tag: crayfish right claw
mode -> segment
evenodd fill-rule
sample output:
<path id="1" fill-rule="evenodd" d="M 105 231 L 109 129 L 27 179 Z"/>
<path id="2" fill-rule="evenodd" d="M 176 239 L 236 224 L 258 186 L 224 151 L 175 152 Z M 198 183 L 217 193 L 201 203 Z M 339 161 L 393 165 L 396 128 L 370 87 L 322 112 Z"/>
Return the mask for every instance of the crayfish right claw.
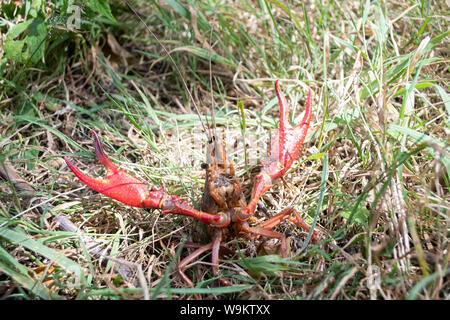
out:
<path id="1" fill-rule="evenodd" d="M 288 120 L 289 114 L 289 105 L 279 86 L 278 79 L 275 83 L 275 87 L 280 107 L 280 125 L 277 133 L 278 137 L 274 139 L 270 149 L 268 162 L 263 165 L 261 173 L 255 176 L 255 181 L 250 202 L 242 211 L 238 218 L 244 221 L 253 215 L 260 197 L 273 186 L 273 181 L 283 176 L 292 165 L 293 161 L 297 158 L 307 133 L 311 119 L 312 109 L 312 93 L 309 89 L 306 105 L 305 114 L 302 121 L 294 127 L 290 125 Z"/>

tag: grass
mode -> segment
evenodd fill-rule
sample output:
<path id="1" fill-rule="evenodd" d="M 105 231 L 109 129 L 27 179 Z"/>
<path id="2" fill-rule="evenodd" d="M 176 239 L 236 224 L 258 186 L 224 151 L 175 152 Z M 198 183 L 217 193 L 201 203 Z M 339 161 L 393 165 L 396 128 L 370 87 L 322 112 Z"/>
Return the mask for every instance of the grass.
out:
<path id="1" fill-rule="evenodd" d="M 330 2 L 250 1 L 178 1 L 156 2 L 132 1 L 131 5 L 169 51 L 181 74 L 135 13 L 119 1 L 107 8 L 84 7 L 81 29 L 57 27 L 50 21 L 66 3 L 62 0 L 32 8 L 28 16 L 39 20 L 56 33 L 47 36 L 41 58 L 16 61 L 8 53 L 8 32 L 25 19 L 6 10 L 0 25 L 3 54 L 0 49 L 0 164 L 3 170 L 8 163 L 34 190 L 26 192 L 12 179 L 0 180 L 0 295 L 5 299 L 186 299 L 198 292 L 205 299 L 449 299 L 448 233 L 450 149 L 448 141 L 450 106 L 448 95 L 448 8 L 444 2 L 399 1 L 393 2 L 361 1 Z M 183 79 L 199 107 L 203 122 L 213 103 L 219 134 L 226 138 L 229 157 L 234 161 L 247 198 L 251 193 L 252 179 L 266 153 L 268 140 L 277 126 L 279 111 L 273 84 L 278 78 L 291 106 L 291 123 L 301 121 L 308 87 L 314 92 L 312 122 L 300 156 L 286 176 L 262 198 L 271 214 L 292 206 L 323 235 L 320 244 L 311 244 L 309 235 L 287 222 L 276 229 L 288 236 L 290 259 L 281 259 L 276 250 L 279 243 L 237 239 L 227 245 L 234 250 L 220 258 L 221 273 L 233 282 L 233 287 L 220 287 L 211 270 L 209 254 L 203 256 L 186 271 L 197 287 L 191 290 L 173 271 L 179 257 L 185 257 L 191 249 L 180 249 L 180 242 L 206 243 L 209 238 L 204 226 L 187 218 L 127 207 L 83 187 L 61 159 L 69 155 L 81 170 L 93 177 L 105 174 L 95 160 L 89 128 L 98 131 L 107 152 L 118 166 L 199 207 L 204 181 L 204 135 L 197 112 L 183 84 Z M 82 231 L 60 231 L 54 217 L 64 217 Z M 92 254 L 91 246 L 100 244 L 107 249 L 108 261 Z M 117 261 L 137 274 L 135 278 L 117 274 Z M 262 221 L 264 214 L 260 211 L 255 216 Z"/>

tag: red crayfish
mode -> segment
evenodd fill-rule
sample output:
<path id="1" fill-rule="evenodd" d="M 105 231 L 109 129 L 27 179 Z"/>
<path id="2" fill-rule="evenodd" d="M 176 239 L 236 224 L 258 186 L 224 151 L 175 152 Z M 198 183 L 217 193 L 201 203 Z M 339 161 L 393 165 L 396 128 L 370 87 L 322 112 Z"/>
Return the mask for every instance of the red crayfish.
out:
<path id="1" fill-rule="evenodd" d="M 312 95 L 309 89 L 305 114 L 301 123 L 293 127 L 289 123 L 289 106 L 281 90 L 277 79 L 275 87 L 280 107 L 280 123 L 276 136 L 271 145 L 267 162 L 263 164 L 260 173 L 256 175 L 250 200 L 247 205 L 239 180 L 236 176 L 233 163 L 227 159 L 223 143 L 212 134 L 209 138 L 205 163 L 206 176 L 201 208 L 198 210 L 182 201 L 176 196 L 167 194 L 161 189 L 153 189 L 145 182 L 116 167 L 108 158 L 103 150 L 97 134 L 91 129 L 94 138 L 96 155 L 100 163 L 106 166 L 107 171 L 105 179 L 94 179 L 83 174 L 69 159 L 65 158 L 66 163 L 76 176 L 91 188 L 109 197 L 131 206 L 145 208 L 159 209 L 165 214 L 175 214 L 187 216 L 198 220 L 209 226 L 213 241 L 199 247 L 180 262 L 177 267 L 178 273 L 191 288 L 195 286 L 184 272 L 185 267 L 203 253 L 212 250 L 212 265 L 213 273 L 223 285 L 231 286 L 231 281 L 224 277 L 220 277 L 219 262 L 219 249 L 222 242 L 239 236 L 256 237 L 261 236 L 280 239 L 281 243 L 280 253 L 282 257 L 286 257 L 286 239 L 284 234 L 271 230 L 286 219 L 309 232 L 310 228 L 300 217 L 294 209 L 290 208 L 284 210 L 261 223 L 254 225 L 250 224 L 259 200 L 262 195 L 272 187 L 275 180 L 283 176 L 298 156 L 310 124 L 312 109 Z M 312 242 L 318 242 L 318 236 L 317 231 L 312 231 Z"/>

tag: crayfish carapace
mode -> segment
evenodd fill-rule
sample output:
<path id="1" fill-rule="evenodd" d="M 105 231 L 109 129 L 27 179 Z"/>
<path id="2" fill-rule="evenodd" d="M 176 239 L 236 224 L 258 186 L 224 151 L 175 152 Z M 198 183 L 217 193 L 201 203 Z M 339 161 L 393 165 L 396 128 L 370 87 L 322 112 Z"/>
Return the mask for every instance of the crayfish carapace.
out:
<path id="1" fill-rule="evenodd" d="M 78 178 L 95 190 L 109 197 L 128 205 L 137 207 L 159 209 L 165 214 L 176 214 L 188 216 L 198 220 L 208 225 L 212 232 L 212 242 L 199 247 L 179 263 L 177 269 L 179 274 L 189 286 L 194 287 L 193 283 L 184 273 L 185 267 L 203 253 L 212 250 L 212 260 L 213 272 L 223 285 L 232 285 L 229 280 L 220 276 L 219 263 L 219 250 L 222 242 L 234 237 L 245 236 L 255 237 L 264 236 L 281 240 L 281 256 L 286 257 L 286 240 L 284 234 L 271 230 L 285 220 L 289 221 L 309 232 L 310 228 L 300 217 L 294 209 L 288 208 L 259 224 L 251 225 L 253 215 L 260 197 L 273 186 L 273 182 L 284 175 L 298 155 L 308 130 L 311 118 L 312 108 L 312 101 L 311 90 L 308 94 L 305 114 L 301 123 L 293 127 L 289 123 L 289 106 L 276 80 L 275 87 L 280 107 L 280 126 L 276 136 L 272 143 L 267 162 L 263 164 L 261 172 L 256 175 L 252 193 L 248 205 L 241 189 L 241 184 L 235 173 L 233 163 L 227 160 L 223 145 L 213 134 L 209 136 L 207 151 L 207 161 L 204 167 L 206 171 L 206 179 L 202 201 L 201 210 L 196 209 L 180 200 L 177 196 L 167 194 L 161 189 L 152 189 L 148 184 L 117 168 L 108 158 L 103 150 L 97 134 L 91 130 L 94 136 L 96 155 L 100 163 L 107 167 L 107 175 L 105 179 L 95 179 L 86 176 L 65 157 L 66 163 Z M 318 241 L 318 233 L 313 230 L 312 237 L 313 243 Z"/>

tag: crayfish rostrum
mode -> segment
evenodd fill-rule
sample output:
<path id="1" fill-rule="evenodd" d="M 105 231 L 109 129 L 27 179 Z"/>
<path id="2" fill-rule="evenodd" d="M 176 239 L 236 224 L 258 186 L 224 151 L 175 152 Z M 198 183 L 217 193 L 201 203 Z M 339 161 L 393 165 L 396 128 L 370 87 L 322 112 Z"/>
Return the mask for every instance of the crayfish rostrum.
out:
<path id="1" fill-rule="evenodd" d="M 233 163 L 227 160 L 224 145 L 215 136 L 211 135 L 208 142 L 205 167 L 206 175 L 204 191 L 200 211 L 182 201 L 176 196 L 167 194 L 161 189 L 153 189 L 145 182 L 116 167 L 108 158 L 103 150 L 97 134 L 91 130 L 94 137 L 96 154 L 98 161 L 107 167 L 106 179 L 96 179 L 86 176 L 73 164 L 65 157 L 66 163 L 76 176 L 91 188 L 107 196 L 130 206 L 157 209 L 161 210 L 165 214 L 177 214 L 187 216 L 199 220 L 208 226 L 211 231 L 212 239 L 210 243 L 200 246 L 178 264 L 177 270 L 180 275 L 189 286 L 194 287 L 192 281 L 185 275 L 184 270 L 186 266 L 204 252 L 211 250 L 213 271 L 223 285 L 231 285 L 231 281 L 220 276 L 219 263 L 219 249 L 222 242 L 238 236 L 255 237 L 263 236 L 281 240 L 281 256 L 286 257 L 286 240 L 284 234 L 271 230 L 286 219 L 309 232 L 310 228 L 300 217 L 294 209 L 290 208 L 284 210 L 259 224 L 251 225 L 252 220 L 259 198 L 273 186 L 273 182 L 284 175 L 298 155 L 308 130 L 311 118 L 312 108 L 312 94 L 309 90 L 305 114 L 301 123 L 293 127 L 289 123 L 289 106 L 276 80 L 275 87 L 280 107 L 280 125 L 275 138 L 272 143 L 267 162 L 263 164 L 260 173 L 255 176 L 253 190 L 250 200 L 247 204 L 241 188 L 240 180 L 236 177 Z M 318 234 L 316 230 L 312 234 L 313 243 L 318 241 Z"/>

